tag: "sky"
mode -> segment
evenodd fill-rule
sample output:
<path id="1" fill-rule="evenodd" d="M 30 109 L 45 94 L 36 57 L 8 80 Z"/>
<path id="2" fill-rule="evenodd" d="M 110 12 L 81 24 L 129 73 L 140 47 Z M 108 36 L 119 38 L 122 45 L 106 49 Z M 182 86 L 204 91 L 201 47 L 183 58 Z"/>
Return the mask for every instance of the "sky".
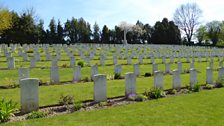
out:
<path id="1" fill-rule="evenodd" d="M 145 24 L 147 23 L 153 26 L 156 21 L 161 21 L 165 17 L 172 21 L 175 10 L 182 4 L 191 3 L 197 3 L 203 12 L 203 16 L 200 20 L 204 23 L 215 20 L 219 20 L 220 21 L 224 20 L 224 14 L 222 14 L 224 11 L 224 2 L 221 0 L 0 0 L 0 5 L 6 6 L 9 10 L 13 10 L 20 14 L 25 10 L 30 8 L 34 8 L 35 12 L 39 19 L 43 19 L 45 24 L 45 28 L 48 28 L 49 23 L 53 16 L 56 20 L 60 19 L 63 24 L 67 19 L 71 19 L 73 17 L 78 19 L 78 18 L 82 17 L 93 26 L 94 23 L 97 22 L 102 30 L 103 25 L 107 25 L 111 30 L 115 25 L 119 25 L 120 22 L 125 21 L 129 23 L 134 24 L 139 20 Z"/>

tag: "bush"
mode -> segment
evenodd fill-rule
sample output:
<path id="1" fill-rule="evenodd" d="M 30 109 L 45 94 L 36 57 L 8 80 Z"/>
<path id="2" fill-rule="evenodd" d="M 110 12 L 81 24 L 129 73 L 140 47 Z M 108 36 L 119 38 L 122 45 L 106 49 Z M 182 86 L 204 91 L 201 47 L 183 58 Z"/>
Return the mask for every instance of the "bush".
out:
<path id="1" fill-rule="evenodd" d="M 0 102 L 0 122 L 4 122 L 8 121 L 9 117 L 13 115 L 13 111 L 14 112 L 17 110 L 16 107 L 17 104 L 15 103 L 11 100 L 7 101 L 4 99 L 3 98 Z"/>
<path id="2" fill-rule="evenodd" d="M 201 90 L 201 86 L 198 84 L 194 84 L 192 90 L 195 92 L 199 92 Z"/>
<path id="3" fill-rule="evenodd" d="M 66 64 L 62 64 L 62 68 L 67 68 L 70 67 Z"/>
<path id="4" fill-rule="evenodd" d="M 89 77 L 84 77 L 83 81 L 86 82 L 90 82 L 91 80 L 90 81 Z"/>
<path id="5" fill-rule="evenodd" d="M 217 80 L 215 86 L 215 87 L 220 88 L 224 86 L 224 82 L 222 78 L 221 80 Z"/>
<path id="6" fill-rule="evenodd" d="M 76 64 L 79 66 L 84 67 L 84 62 L 82 61 L 80 61 Z"/>
<path id="7" fill-rule="evenodd" d="M 144 95 L 145 95 L 150 98 L 153 99 L 157 99 L 163 97 L 167 96 L 166 95 L 164 91 L 160 88 L 154 88 L 150 89 L 150 91 L 145 91 Z"/>
<path id="8" fill-rule="evenodd" d="M 114 78 L 115 79 L 121 79 L 124 78 L 120 75 L 122 74 L 119 74 L 115 73 Z"/>
<path id="9" fill-rule="evenodd" d="M 208 84 L 206 84 L 204 88 L 205 89 L 213 89 L 214 87 L 214 85 Z"/>
<path id="10" fill-rule="evenodd" d="M 169 90 L 168 93 L 169 94 L 176 94 L 177 92 L 177 90 L 175 89 L 171 89 L 173 90 Z"/>
<path id="11" fill-rule="evenodd" d="M 69 95 L 63 96 L 65 95 L 61 95 L 59 100 L 59 104 L 64 105 L 73 104 L 74 102 L 74 96 Z"/>
<path id="12" fill-rule="evenodd" d="M 77 111 L 84 107 L 83 103 L 82 102 L 78 102 L 74 104 L 74 110 Z"/>
<path id="13" fill-rule="evenodd" d="M 151 73 L 147 72 L 148 73 L 145 73 L 144 77 L 151 77 L 152 76 Z"/>
<path id="14" fill-rule="evenodd" d="M 107 106 L 108 103 L 106 102 L 101 102 L 98 104 L 100 107 Z"/>
<path id="15" fill-rule="evenodd" d="M 38 111 L 34 111 L 30 113 L 29 113 L 27 117 L 27 119 L 31 119 L 42 118 L 46 117 L 48 114 L 45 112 Z"/>

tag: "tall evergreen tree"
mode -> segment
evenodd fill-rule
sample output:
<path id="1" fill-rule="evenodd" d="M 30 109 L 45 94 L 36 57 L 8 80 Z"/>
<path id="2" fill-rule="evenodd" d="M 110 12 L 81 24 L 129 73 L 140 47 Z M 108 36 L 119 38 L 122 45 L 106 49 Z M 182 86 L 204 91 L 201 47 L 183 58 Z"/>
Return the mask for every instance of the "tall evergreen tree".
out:
<path id="1" fill-rule="evenodd" d="M 50 42 L 51 43 L 55 43 L 57 40 L 57 35 L 56 31 L 57 31 L 56 27 L 56 23 L 54 18 L 53 18 L 50 20 L 49 29 L 50 34 L 49 32 L 50 36 L 49 35 L 50 39 L 49 38 Z"/>
<path id="2" fill-rule="evenodd" d="M 108 27 L 105 25 L 104 25 L 102 30 L 102 34 L 101 39 L 102 37 L 102 42 L 103 44 L 108 43 L 109 43 L 109 36 L 110 36 Z"/>
<path id="3" fill-rule="evenodd" d="M 60 22 L 60 20 L 58 20 L 57 29 L 57 43 L 64 43 L 64 33 L 63 28 Z"/>
<path id="4" fill-rule="evenodd" d="M 95 24 L 93 26 L 93 41 L 94 43 L 98 43 L 100 40 L 100 30 L 99 26 L 95 21 Z"/>

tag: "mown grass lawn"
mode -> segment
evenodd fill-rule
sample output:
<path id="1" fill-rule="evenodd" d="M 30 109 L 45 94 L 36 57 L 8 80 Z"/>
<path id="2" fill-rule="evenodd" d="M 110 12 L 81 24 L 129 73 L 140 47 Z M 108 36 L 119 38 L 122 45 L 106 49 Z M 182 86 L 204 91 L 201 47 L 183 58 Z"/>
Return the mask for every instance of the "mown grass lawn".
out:
<path id="1" fill-rule="evenodd" d="M 224 109 L 224 88 L 220 88 L 222 89 L 208 90 L 197 93 L 187 94 L 155 100 L 150 100 L 150 101 L 132 104 L 114 107 L 88 111 L 84 112 L 75 112 L 71 114 L 64 115 L 46 118 L 9 123 L 4 124 L 1 126 L 40 126 L 44 125 L 76 126 L 113 126 L 139 126 L 143 125 L 154 126 L 223 126 L 224 122 L 224 115 L 223 117 Z"/>

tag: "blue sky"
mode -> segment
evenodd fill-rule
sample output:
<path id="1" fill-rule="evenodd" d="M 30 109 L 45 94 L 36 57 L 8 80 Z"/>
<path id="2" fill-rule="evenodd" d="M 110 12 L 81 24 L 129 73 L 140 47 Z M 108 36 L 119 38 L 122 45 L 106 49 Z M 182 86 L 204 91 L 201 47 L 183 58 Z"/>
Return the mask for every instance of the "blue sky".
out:
<path id="1" fill-rule="evenodd" d="M 51 18 L 60 19 L 63 24 L 67 19 L 71 19 L 71 17 L 78 18 L 82 17 L 92 25 L 96 22 L 99 24 L 101 29 L 105 23 L 109 28 L 114 28 L 114 26 L 119 24 L 121 21 L 125 21 L 129 23 L 135 24 L 138 19 L 144 23 L 148 23 L 153 26 L 155 22 L 161 20 L 165 17 L 172 20 L 175 9 L 182 4 L 190 2 L 196 2 L 203 11 L 203 16 L 200 20 L 204 23 L 214 20 L 220 20 L 218 21 L 224 20 L 224 14 L 221 13 L 224 12 L 224 8 L 221 7 L 224 5 L 224 3 L 222 0 L 0 0 L 0 4 L 7 7 L 8 9 L 13 10 L 19 13 L 28 8 L 34 8 L 39 18 L 45 20 L 45 27 L 46 29 Z"/>

